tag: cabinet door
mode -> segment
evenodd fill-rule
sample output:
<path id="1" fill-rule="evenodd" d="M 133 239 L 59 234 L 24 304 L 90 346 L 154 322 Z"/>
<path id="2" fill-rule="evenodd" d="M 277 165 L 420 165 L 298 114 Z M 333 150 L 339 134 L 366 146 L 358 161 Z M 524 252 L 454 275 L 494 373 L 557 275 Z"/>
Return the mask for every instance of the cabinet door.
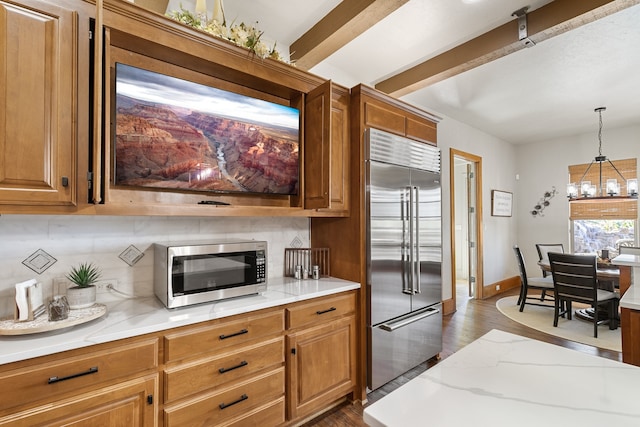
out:
<path id="1" fill-rule="evenodd" d="M 331 130 L 330 153 L 330 183 L 329 208 L 333 211 L 349 211 L 350 172 L 350 147 L 349 143 L 350 139 L 349 116 L 349 95 L 348 91 L 340 91 L 335 85 L 333 88 L 331 104 Z"/>
<path id="2" fill-rule="evenodd" d="M 305 102 L 305 125 L 304 154 L 304 208 L 309 209 L 329 208 L 329 199 L 331 124 L 331 82 L 328 81 L 309 93 Z"/>
<path id="3" fill-rule="evenodd" d="M 77 13 L 48 2 L 37 0 L 20 0 L 24 7 L 0 1 L 0 87 L 0 204 L 27 205 L 73 205 L 75 201 L 75 139 L 74 124 L 76 120 L 74 110 L 76 51 Z"/>
<path id="4" fill-rule="evenodd" d="M 353 315 L 329 323 L 322 326 L 306 329 L 288 336 L 288 349 L 287 362 L 289 387 L 288 395 L 289 420 L 311 414 L 323 408 L 329 403 L 352 392 L 355 384 L 355 321 Z"/>
<path id="5" fill-rule="evenodd" d="M 349 143 L 350 139 L 349 128 L 349 91 L 328 81 L 311 92 L 306 97 L 305 117 L 304 170 L 305 201 L 304 208 L 309 209 L 329 210 L 339 212 L 349 211 L 349 160 Z"/>
<path id="6" fill-rule="evenodd" d="M 62 425 L 71 427 L 118 426 L 136 427 L 153 426 L 157 425 L 156 419 L 157 409 L 158 384 L 157 375 L 136 379 L 69 398 L 0 418 L 0 426 L 25 427 L 36 426 L 58 426 Z"/>

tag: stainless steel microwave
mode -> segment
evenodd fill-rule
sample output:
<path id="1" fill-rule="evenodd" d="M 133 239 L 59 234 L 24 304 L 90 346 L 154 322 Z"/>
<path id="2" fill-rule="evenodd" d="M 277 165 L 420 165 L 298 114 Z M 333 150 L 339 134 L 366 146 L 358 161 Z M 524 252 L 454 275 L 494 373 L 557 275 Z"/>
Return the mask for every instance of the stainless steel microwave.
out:
<path id="1" fill-rule="evenodd" d="M 169 308 L 173 308 L 260 293 L 266 291 L 267 263 L 267 241 L 250 241 L 228 240 L 215 242 L 180 242 L 158 243 L 154 244 L 154 290 L 157 297 Z"/>

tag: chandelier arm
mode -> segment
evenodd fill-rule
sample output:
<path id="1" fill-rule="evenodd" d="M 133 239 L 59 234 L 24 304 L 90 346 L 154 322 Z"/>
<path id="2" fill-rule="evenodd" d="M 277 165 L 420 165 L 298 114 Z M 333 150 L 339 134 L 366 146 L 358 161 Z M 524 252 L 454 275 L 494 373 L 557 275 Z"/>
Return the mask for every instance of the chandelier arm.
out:
<path id="1" fill-rule="evenodd" d="M 596 160 L 592 161 L 591 162 L 582 176 L 578 182 L 582 182 L 584 178 L 587 174 L 589 171 L 591 167 L 595 162 L 595 161 Z"/>
<path id="2" fill-rule="evenodd" d="M 626 179 L 621 173 L 609 159 L 607 159 L 608 162 L 617 173 L 619 175 L 623 182 L 626 182 Z"/>

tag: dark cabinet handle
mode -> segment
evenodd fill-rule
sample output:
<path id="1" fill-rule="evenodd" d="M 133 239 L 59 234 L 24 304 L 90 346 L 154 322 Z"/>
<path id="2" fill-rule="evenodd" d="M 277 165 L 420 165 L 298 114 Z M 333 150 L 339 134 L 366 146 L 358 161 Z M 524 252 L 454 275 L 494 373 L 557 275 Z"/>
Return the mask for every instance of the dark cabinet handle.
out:
<path id="1" fill-rule="evenodd" d="M 317 315 L 319 315 L 323 314 L 337 310 L 335 307 L 328 308 L 330 309 L 320 311 L 316 311 Z"/>
<path id="2" fill-rule="evenodd" d="M 244 361 L 241 361 L 240 364 L 229 368 L 219 368 L 219 373 L 223 373 L 231 371 L 248 365 L 248 362 Z"/>
<path id="3" fill-rule="evenodd" d="M 69 183 L 69 181 L 68 177 L 64 176 L 63 176 L 61 180 L 61 183 L 63 187 L 68 187 Z"/>
<path id="4" fill-rule="evenodd" d="M 61 377 L 54 376 L 49 378 L 48 381 L 49 384 L 55 383 L 75 378 L 95 373 L 99 372 L 98 371 L 98 367 L 92 367 L 87 370 L 87 371 L 70 375 L 69 376 Z"/>
<path id="5" fill-rule="evenodd" d="M 222 340 L 236 336 L 248 333 L 248 331 L 247 329 L 243 329 L 235 333 L 228 335 L 221 334 L 219 337 L 220 340 Z"/>
<path id="6" fill-rule="evenodd" d="M 222 410 L 229 407 L 248 399 L 248 395 L 244 394 L 237 400 L 227 404 L 223 403 L 219 404 L 220 409 Z"/>

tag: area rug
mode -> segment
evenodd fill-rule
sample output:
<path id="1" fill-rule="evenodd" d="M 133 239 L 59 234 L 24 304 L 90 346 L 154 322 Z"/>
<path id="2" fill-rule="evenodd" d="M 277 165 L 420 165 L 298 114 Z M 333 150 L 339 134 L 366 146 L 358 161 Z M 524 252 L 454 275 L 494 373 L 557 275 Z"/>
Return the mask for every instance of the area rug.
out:
<path id="1" fill-rule="evenodd" d="M 613 330 L 609 330 L 607 325 L 598 326 L 598 338 L 593 338 L 593 323 L 578 319 L 574 314 L 571 321 L 565 318 L 560 318 L 558 322 L 558 327 L 553 327 L 553 321 L 554 315 L 553 306 L 545 307 L 526 305 L 523 312 L 519 312 L 519 308 L 516 304 L 518 296 L 510 296 L 499 299 L 496 304 L 497 309 L 503 314 L 509 318 L 519 323 L 542 332 L 569 340 L 605 349 L 621 352 L 621 337 L 620 328 Z M 574 303 L 574 310 L 577 305 Z"/>

